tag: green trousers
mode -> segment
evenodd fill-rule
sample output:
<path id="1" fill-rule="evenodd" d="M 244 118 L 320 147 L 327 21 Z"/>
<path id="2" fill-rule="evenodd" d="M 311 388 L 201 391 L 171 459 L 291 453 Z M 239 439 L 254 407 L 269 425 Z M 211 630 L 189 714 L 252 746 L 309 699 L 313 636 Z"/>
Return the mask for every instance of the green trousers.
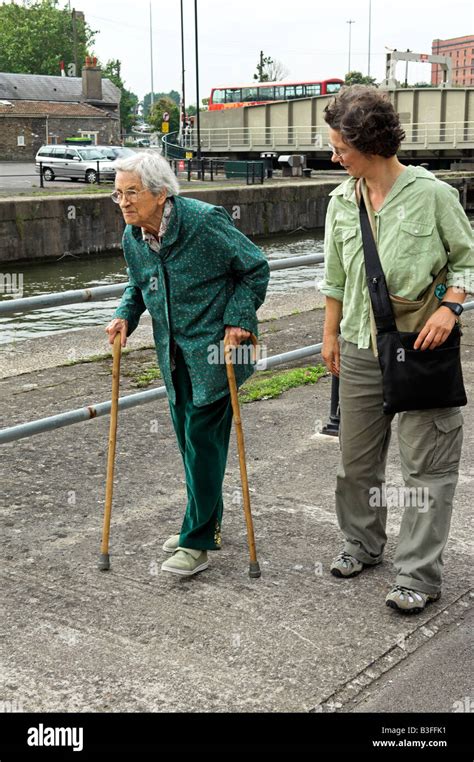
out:
<path id="1" fill-rule="evenodd" d="M 344 549 L 363 563 L 374 564 L 381 560 L 387 537 L 386 532 L 387 507 L 401 514 L 401 523 L 394 563 L 397 574 L 396 584 L 430 594 L 437 593 L 441 589 L 443 554 L 449 532 L 455 488 L 457 483 L 463 435 L 463 418 L 459 408 L 444 408 L 398 413 L 398 438 L 404 488 L 385 484 L 385 471 L 393 417 L 382 413 L 382 376 L 378 360 L 370 349 L 362 349 L 340 337 L 341 361 L 339 393 L 341 416 L 340 436 L 341 460 L 337 475 L 336 496 L 336 510 L 339 524 L 346 540 Z"/>
<path id="2" fill-rule="evenodd" d="M 176 367 L 171 374 L 176 393 L 176 404 L 169 402 L 172 419 L 184 465 L 188 498 L 186 510 L 180 533 L 179 546 L 195 549 L 218 550 L 221 545 L 221 526 L 223 510 L 222 487 L 225 473 L 232 420 L 232 410 L 230 394 L 206 406 L 197 407 L 193 404 L 191 380 L 181 350 L 176 346 Z"/>

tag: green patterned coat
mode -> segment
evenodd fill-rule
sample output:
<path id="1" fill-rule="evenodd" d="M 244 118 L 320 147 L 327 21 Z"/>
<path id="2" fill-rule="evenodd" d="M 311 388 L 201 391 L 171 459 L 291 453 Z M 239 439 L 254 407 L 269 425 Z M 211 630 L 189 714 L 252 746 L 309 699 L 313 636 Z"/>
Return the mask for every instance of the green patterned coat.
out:
<path id="1" fill-rule="evenodd" d="M 143 239 L 140 227 L 126 225 L 123 237 L 123 249 L 130 281 L 114 316 L 128 320 L 128 336 L 136 329 L 141 315 L 147 308 L 152 318 L 154 339 L 160 368 L 171 402 L 175 402 L 175 393 L 171 378 L 170 343 L 171 337 L 181 349 L 191 377 L 194 405 L 201 406 L 209 404 L 228 393 L 226 370 L 223 363 L 210 363 L 211 349 L 223 340 L 225 325 L 240 327 L 258 335 L 257 309 L 264 301 L 269 278 L 269 268 L 263 252 L 235 227 L 231 218 L 224 209 L 190 198 L 173 196 L 173 208 L 159 253 L 153 251 Z M 238 386 L 254 372 L 253 364 L 236 364 L 235 369 Z"/>

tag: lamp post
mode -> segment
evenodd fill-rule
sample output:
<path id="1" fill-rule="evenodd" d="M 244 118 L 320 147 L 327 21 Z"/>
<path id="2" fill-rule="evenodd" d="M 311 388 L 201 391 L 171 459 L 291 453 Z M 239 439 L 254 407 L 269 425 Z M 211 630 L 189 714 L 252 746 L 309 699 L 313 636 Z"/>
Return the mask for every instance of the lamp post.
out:
<path id="1" fill-rule="evenodd" d="M 356 22 L 353 20 L 349 20 L 346 22 L 349 26 L 349 39 L 348 60 L 348 74 L 351 70 L 351 30 L 352 24 Z"/>
<path id="2" fill-rule="evenodd" d="M 183 0 L 180 0 L 181 20 L 181 37 L 182 59 L 182 85 L 181 108 L 180 140 L 181 145 L 183 145 L 183 135 L 185 127 L 186 110 L 185 103 L 185 69 L 184 46 L 184 27 L 183 4 Z"/>
<path id="3" fill-rule="evenodd" d="M 150 1 L 149 6 L 150 28 L 150 57 L 151 85 L 151 89 L 150 112 L 152 108 L 154 103 L 154 94 L 153 71 L 153 50 L 152 27 L 152 9 L 151 0 Z"/>
<path id="4" fill-rule="evenodd" d="M 200 130 L 200 108 L 199 85 L 199 66 L 198 43 L 198 23 L 197 0 L 194 0 L 195 16 L 195 46 L 196 68 L 196 109 L 197 107 L 196 116 L 197 138 L 197 153 L 196 157 L 198 161 L 198 167 L 201 157 Z"/>
<path id="5" fill-rule="evenodd" d="M 371 44 L 371 0 L 369 0 L 369 14 L 368 35 L 368 76 L 370 76 L 370 72 Z"/>

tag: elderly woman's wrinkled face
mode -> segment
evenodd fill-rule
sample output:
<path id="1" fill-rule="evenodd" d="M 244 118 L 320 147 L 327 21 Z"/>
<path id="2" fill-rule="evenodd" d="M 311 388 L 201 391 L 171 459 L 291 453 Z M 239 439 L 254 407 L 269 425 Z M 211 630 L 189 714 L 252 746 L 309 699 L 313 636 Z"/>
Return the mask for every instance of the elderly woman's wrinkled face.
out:
<path id="1" fill-rule="evenodd" d="M 115 181 L 115 189 L 120 195 L 120 207 L 126 223 L 137 226 L 154 228 L 161 217 L 163 207 L 166 200 L 166 189 L 159 195 L 155 195 L 149 190 L 144 188 L 138 174 L 131 172 L 127 172 L 117 171 Z"/>
<path id="2" fill-rule="evenodd" d="M 340 131 L 329 128 L 329 141 L 331 149 L 333 152 L 331 159 L 332 162 L 340 164 L 351 176 L 359 178 L 364 176 L 365 171 L 370 164 L 370 158 L 352 146 L 345 143 L 341 135 Z"/>

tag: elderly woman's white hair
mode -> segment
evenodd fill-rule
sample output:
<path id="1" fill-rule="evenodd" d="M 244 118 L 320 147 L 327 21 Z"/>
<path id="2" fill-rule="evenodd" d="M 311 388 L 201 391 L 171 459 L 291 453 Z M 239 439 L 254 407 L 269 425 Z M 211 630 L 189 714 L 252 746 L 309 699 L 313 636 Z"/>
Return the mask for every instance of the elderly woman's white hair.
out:
<path id="1" fill-rule="evenodd" d="M 154 195 L 158 195 L 166 188 L 167 197 L 179 195 L 179 184 L 167 160 L 160 155 L 157 151 L 151 150 L 136 153 L 132 156 L 114 161 L 113 165 L 116 171 L 137 173 L 143 185 L 143 187 L 151 191 Z"/>

